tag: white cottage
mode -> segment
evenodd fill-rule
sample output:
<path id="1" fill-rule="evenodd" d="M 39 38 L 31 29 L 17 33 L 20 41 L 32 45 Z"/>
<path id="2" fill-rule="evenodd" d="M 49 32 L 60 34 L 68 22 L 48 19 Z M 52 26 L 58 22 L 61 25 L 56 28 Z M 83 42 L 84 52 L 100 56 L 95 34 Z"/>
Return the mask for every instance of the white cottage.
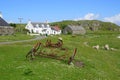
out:
<path id="1" fill-rule="evenodd" d="M 45 34 L 49 35 L 53 34 L 54 35 L 61 34 L 61 32 L 60 28 L 58 29 L 57 27 L 56 30 L 53 26 L 52 28 L 48 23 L 34 23 L 30 21 L 29 21 L 25 28 L 25 29 L 29 30 L 30 33 L 35 33 L 44 35 Z"/>

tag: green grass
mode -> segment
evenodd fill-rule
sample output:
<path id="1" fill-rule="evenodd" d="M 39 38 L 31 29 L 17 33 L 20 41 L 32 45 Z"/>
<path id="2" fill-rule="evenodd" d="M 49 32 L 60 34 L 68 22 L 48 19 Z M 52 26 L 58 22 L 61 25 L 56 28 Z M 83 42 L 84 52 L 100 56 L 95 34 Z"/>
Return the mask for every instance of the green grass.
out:
<path id="1" fill-rule="evenodd" d="M 73 65 L 66 65 L 68 64 L 64 61 L 61 61 L 53 59 L 40 57 L 36 57 L 35 60 L 31 61 L 26 60 L 25 57 L 26 54 L 32 47 L 38 41 L 22 43 L 18 43 L 11 45 L 0 45 L 0 80 L 120 80 L 120 39 L 116 38 L 119 34 L 107 34 L 103 33 L 105 34 L 87 34 L 83 36 L 78 35 L 78 36 L 73 37 L 70 35 L 65 35 L 49 37 L 40 41 L 43 43 L 47 40 L 45 39 L 51 39 L 53 43 L 54 42 L 57 42 L 57 38 L 62 36 L 64 43 L 63 47 L 68 48 L 69 52 L 67 53 L 72 54 L 74 48 L 78 48 L 77 53 L 75 57 L 76 60 L 82 61 L 85 65 L 84 67 L 80 68 Z M 99 44 L 100 46 L 101 47 L 105 45 L 105 44 L 109 44 L 109 46 L 114 48 L 118 50 L 114 51 L 107 51 L 101 48 L 98 51 L 92 48 L 93 45 L 97 45 L 95 44 Z M 88 45 L 90 46 L 86 46 L 85 47 L 84 42 L 88 42 Z"/>
<path id="2" fill-rule="evenodd" d="M 1 36 L 0 37 L 0 42 L 15 41 L 22 40 L 24 40 L 31 39 L 35 37 L 33 36 L 31 36 L 23 34 L 18 33 L 18 34 L 13 35 Z"/>

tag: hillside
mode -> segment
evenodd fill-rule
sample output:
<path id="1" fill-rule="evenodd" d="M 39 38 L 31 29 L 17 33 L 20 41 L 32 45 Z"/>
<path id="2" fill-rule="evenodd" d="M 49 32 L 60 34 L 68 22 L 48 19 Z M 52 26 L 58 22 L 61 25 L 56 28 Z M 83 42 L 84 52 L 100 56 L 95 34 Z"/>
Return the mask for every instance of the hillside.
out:
<path id="1" fill-rule="evenodd" d="M 61 29 L 63 29 L 68 25 L 81 25 L 87 30 L 97 31 L 98 30 L 105 30 L 116 31 L 120 31 L 120 26 L 117 25 L 113 23 L 108 22 L 104 22 L 96 20 L 82 20 L 78 21 L 66 20 L 67 21 L 55 22 L 51 23 L 51 25 L 57 25 L 61 27 Z"/>
<path id="2" fill-rule="evenodd" d="M 96 20 L 83 20 L 77 21 L 67 20 L 63 20 L 65 21 L 56 22 L 48 23 L 52 26 L 56 26 L 56 25 L 60 27 L 62 30 L 68 25 L 81 25 L 88 31 L 111 31 L 120 32 L 120 26 L 117 25 L 113 23 L 108 22 L 104 22 Z M 28 31 L 25 29 L 25 25 L 27 24 L 9 24 L 15 28 L 15 32 L 25 33 Z"/>

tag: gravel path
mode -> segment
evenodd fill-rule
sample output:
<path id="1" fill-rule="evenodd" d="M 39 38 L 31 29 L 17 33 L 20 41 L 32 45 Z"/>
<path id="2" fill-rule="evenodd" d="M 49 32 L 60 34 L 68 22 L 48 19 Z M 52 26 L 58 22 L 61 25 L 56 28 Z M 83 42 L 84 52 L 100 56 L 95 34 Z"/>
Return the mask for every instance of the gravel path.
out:
<path id="1" fill-rule="evenodd" d="M 39 36 L 34 39 L 24 40 L 16 41 L 12 41 L 4 42 L 0 42 L 0 45 L 9 44 L 17 43 L 22 42 L 28 42 L 36 40 L 38 40 L 46 38 L 46 36 Z"/>

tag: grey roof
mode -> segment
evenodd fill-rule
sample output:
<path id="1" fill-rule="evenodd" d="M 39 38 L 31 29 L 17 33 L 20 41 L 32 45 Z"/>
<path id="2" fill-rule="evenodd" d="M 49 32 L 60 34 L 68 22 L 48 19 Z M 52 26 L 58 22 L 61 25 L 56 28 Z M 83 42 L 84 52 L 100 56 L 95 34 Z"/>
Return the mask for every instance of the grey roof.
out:
<path id="1" fill-rule="evenodd" d="M 33 22 L 31 23 L 35 28 L 37 24 L 38 25 L 40 26 L 38 27 L 42 27 L 42 25 L 47 26 L 47 23 L 39 23 Z"/>
<path id="2" fill-rule="evenodd" d="M 64 28 L 63 33 L 66 34 L 70 33 L 71 34 L 85 34 L 86 32 L 86 30 L 81 26 L 68 25 L 68 26 Z"/>
<path id="3" fill-rule="evenodd" d="M 0 26 L 9 26 L 9 25 L 5 20 L 0 17 Z"/>

